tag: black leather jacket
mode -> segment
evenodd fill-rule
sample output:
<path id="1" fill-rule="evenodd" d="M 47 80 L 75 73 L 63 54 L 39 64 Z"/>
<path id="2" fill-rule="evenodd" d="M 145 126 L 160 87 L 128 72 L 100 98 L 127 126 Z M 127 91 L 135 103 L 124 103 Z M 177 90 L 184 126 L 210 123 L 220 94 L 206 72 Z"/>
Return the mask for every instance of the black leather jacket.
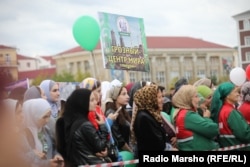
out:
<path id="1" fill-rule="evenodd" d="M 104 163 L 108 162 L 105 158 L 99 157 L 98 157 L 94 154 L 101 151 L 104 151 L 107 146 L 108 140 L 108 134 L 109 134 L 105 124 L 99 126 L 99 130 L 97 131 L 91 123 L 91 122 L 87 121 L 83 123 L 82 123 L 80 127 L 74 132 L 72 138 L 71 137 L 70 147 L 68 147 L 67 152 L 67 156 L 69 157 L 71 164 L 70 166 L 76 166 L 90 164 L 88 165 Z"/>
<path id="2" fill-rule="evenodd" d="M 146 110 L 142 111 L 138 111 L 134 124 L 134 130 L 137 141 L 137 145 L 138 151 L 162 151 L 165 149 L 166 137 L 166 133 L 164 129 L 162 124 L 156 121 L 156 119 Z"/>

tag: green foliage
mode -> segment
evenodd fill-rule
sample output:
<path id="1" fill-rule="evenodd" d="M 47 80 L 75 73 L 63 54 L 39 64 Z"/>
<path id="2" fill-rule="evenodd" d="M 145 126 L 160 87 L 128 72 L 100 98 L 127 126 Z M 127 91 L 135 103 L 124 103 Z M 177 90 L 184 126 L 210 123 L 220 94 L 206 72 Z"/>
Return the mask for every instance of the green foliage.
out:
<path id="1" fill-rule="evenodd" d="M 91 77 L 91 74 L 89 73 L 83 73 L 79 70 L 78 69 L 76 76 L 75 75 L 75 80 L 76 82 L 80 82 L 86 78 L 89 77 Z"/>
<path id="2" fill-rule="evenodd" d="M 48 77 L 48 75 L 42 74 L 38 75 L 34 80 L 33 78 L 32 85 L 38 85 L 44 80 L 49 79 L 53 80 L 57 82 L 80 82 L 84 79 L 88 77 L 91 77 L 90 73 L 83 73 L 80 71 L 79 70 L 75 76 L 69 72 L 65 71 L 61 72 L 63 73 L 53 75 L 52 77 Z"/>
<path id="3" fill-rule="evenodd" d="M 218 83 L 217 84 L 218 80 L 217 82 L 217 76 L 215 75 L 212 76 L 208 79 L 212 79 L 211 80 L 214 85 L 217 85 Z"/>
<path id="4" fill-rule="evenodd" d="M 169 85 L 169 89 L 176 87 L 175 86 L 176 81 L 177 82 L 179 78 L 177 77 L 176 77 L 172 79 Z"/>
<path id="5" fill-rule="evenodd" d="M 226 82 L 230 81 L 229 76 L 230 75 L 223 75 L 225 76 L 220 76 L 219 78 L 218 85 L 224 82 Z"/>
<path id="6" fill-rule="evenodd" d="M 65 71 L 63 71 L 63 72 L 59 74 L 55 74 L 52 78 L 52 80 L 59 82 L 75 82 L 74 75 L 69 72 Z"/>
<path id="7" fill-rule="evenodd" d="M 31 85 L 37 86 L 41 84 L 40 83 L 44 80 L 48 79 L 48 77 L 44 74 L 40 74 L 35 78 L 33 79 Z"/>
<path id="8" fill-rule="evenodd" d="M 197 81 L 201 79 L 202 78 L 196 77 L 198 78 L 193 77 L 189 79 L 188 82 L 188 83 L 192 85 Z"/>

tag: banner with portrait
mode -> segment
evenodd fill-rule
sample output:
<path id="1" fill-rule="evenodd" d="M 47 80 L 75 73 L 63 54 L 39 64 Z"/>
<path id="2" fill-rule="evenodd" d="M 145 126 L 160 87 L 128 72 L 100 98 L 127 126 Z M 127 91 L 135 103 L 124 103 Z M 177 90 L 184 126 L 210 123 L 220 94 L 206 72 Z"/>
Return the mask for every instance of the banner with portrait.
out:
<path id="1" fill-rule="evenodd" d="M 147 43 L 144 28 L 143 18 L 137 18 L 133 17 L 114 14 L 99 12 L 99 17 L 101 32 L 101 43 L 103 59 L 104 68 L 111 69 L 121 70 L 142 71 L 149 72 L 150 70 L 149 63 L 149 59 L 147 49 Z"/>

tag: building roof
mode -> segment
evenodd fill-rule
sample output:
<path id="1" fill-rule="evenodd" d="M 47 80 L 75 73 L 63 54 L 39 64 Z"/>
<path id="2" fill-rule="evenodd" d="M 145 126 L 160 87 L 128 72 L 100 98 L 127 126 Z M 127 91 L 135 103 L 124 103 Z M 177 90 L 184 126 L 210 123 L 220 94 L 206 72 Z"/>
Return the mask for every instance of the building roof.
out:
<path id="1" fill-rule="evenodd" d="M 14 47 L 12 47 L 4 45 L 0 45 L 0 49 L 17 49 Z"/>
<path id="2" fill-rule="evenodd" d="M 45 59 L 45 60 L 50 62 L 52 64 L 50 65 L 55 65 L 55 59 L 53 59 L 53 56 L 39 56 L 44 59 Z"/>
<path id="3" fill-rule="evenodd" d="M 147 39 L 147 45 L 149 49 L 173 49 L 198 49 L 196 48 L 205 49 L 226 49 L 230 48 L 230 47 L 219 44 L 214 43 L 202 40 L 202 39 L 195 38 L 189 37 L 172 37 L 152 36 L 148 36 Z M 58 55 L 73 53 L 83 51 L 85 50 L 78 46 L 73 48 L 57 54 Z M 96 48 L 97 49 L 101 49 L 100 42 L 99 42 Z"/>
<path id="4" fill-rule="evenodd" d="M 153 36 L 155 37 L 147 37 L 147 42 L 148 48 L 159 48 L 164 49 L 162 48 L 175 49 L 175 48 L 182 49 L 189 49 L 206 48 L 222 48 L 229 48 L 229 47 L 214 43 L 195 38 L 187 37 L 157 37 Z"/>
<path id="5" fill-rule="evenodd" d="M 250 14 L 250 10 L 247 10 L 247 11 L 237 14 L 231 17 L 236 18 L 243 15 Z"/>
<path id="6" fill-rule="evenodd" d="M 22 54 L 17 54 L 17 60 L 30 60 L 30 59 L 34 60 L 35 58 L 27 56 L 21 55 Z"/>
<path id="7" fill-rule="evenodd" d="M 18 80 L 24 79 L 26 78 L 33 79 L 39 76 L 44 76 L 49 77 L 53 76 L 56 72 L 56 68 L 44 68 L 46 69 L 42 69 L 29 71 L 18 72 Z"/>

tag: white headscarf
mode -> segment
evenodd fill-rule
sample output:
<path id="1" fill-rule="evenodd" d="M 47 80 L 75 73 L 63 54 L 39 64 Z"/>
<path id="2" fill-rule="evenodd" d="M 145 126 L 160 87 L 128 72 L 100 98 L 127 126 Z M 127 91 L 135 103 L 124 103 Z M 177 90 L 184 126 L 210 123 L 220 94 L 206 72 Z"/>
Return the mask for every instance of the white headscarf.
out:
<path id="1" fill-rule="evenodd" d="M 42 118 L 48 111 L 49 110 L 51 110 L 51 107 L 47 100 L 40 98 L 36 99 L 31 99 L 26 101 L 23 105 L 24 123 L 25 128 L 28 128 L 30 131 L 34 139 L 35 143 L 35 147 L 37 150 L 42 152 L 43 151 L 43 147 L 41 142 L 38 137 L 38 131 L 39 133 L 42 129 L 38 127 L 38 120 Z"/>
<path id="2" fill-rule="evenodd" d="M 107 81 L 103 81 L 102 83 L 101 81 L 101 87 L 102 101 L 104 101 L 106 99 L 107 93 L 110 89 L 111 87 L 111 83 Z"/>

